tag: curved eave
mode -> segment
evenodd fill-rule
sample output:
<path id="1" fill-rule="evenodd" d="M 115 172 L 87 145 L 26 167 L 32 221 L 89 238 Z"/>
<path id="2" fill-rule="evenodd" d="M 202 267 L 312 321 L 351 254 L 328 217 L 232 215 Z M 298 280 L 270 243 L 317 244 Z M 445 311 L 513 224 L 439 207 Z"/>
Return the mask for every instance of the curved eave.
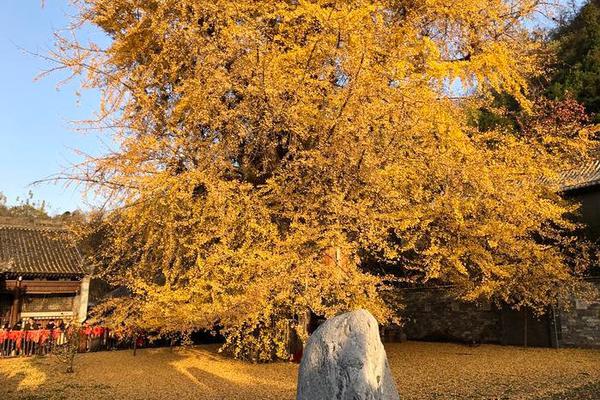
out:
<path id="1" fill-rule="evenodd" d="M 560 191 L 563 193 L 567 193 L 580 190 L 594 188 L 592 187 L 600 186 L 600 180 L 595 180 L 593 181 L 586 182 L 570 185 L 565 185 L 561 186 Z"/>
<path id="2" fill-rule="evenodd" d="M 4 272 L 3 274 L 6 279 L 17 279 L 18 277 L 27 278 L 56 278 L 60 279 L 69 278 L 80 280 L 87 275 L 84 273 L 59 273 L 45 272 L 41 273 L 35 272 L 19 272 L 12 271 L 8 272 Z"/>

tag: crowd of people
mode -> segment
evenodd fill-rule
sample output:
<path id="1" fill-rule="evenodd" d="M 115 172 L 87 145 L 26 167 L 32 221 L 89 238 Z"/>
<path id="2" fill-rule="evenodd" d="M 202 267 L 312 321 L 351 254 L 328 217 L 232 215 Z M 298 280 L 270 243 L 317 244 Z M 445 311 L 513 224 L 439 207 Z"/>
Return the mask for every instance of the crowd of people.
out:
<path id="1" fill-rule="evenodd" d="M 25 331 L 41 329 L 46 329 L 50 330 L 59 329 L 63 330 L 66 326 L 64 320 L 60 319 L 56 320 L 52 319 L 47 320 L 43 320 L 39 322 L 34 319 L 30 317 L 30 318 L 20 320 L 11 327 L 8 321 L 2 325 L 2 330 L 5 331 L 10 330 L 21 331 L 21 330 Z"/>

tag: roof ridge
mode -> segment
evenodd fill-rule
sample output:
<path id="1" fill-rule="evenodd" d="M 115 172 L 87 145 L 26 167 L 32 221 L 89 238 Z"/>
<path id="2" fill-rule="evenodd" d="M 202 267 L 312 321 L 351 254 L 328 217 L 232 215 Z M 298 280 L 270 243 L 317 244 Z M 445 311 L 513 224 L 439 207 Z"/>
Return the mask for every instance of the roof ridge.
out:
<path id="1" fill-rule="evenodd" d="M 59 225 L 54 226 L 50 225 L 38 225 L 18 224 L 6 223 L 0 222 L 0 229 L 19 229 L 23 230 L 42 231 L 46 230 L 55 231 L 68 231 L 67 227 Z"/>

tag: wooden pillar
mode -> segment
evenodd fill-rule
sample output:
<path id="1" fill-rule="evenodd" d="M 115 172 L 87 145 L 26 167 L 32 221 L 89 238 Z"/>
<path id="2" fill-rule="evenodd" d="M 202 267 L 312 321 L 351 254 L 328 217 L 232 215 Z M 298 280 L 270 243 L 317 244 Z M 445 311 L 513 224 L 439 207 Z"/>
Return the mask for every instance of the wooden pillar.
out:
<path id="1" fill-rule="evenodd" d="M 551 310 L 552 316 L 551 326 L 552 332 L 550 333 L 551 337 L 554 340 L 551 340 L 552 347 L 558 349 L 559 347 L 558 323 L 556 313 L 556 308 L 553 306 L 551 306 Z"/>
<path id="2" fill-rule="evenodd" d="M 9 321 L 12 328 L 18 321 L 19 316 L 21 311 L 21 283 L 22 279 L 20 276 L 17 280 L 17 284 L 14 290 L 13 301 L 11 308 Z"/>
<path id="3" fill-rule="evenodd" d="M 527 308 L 524 307 L 523 310 L 524 321 L 523 326 L 524 326 L 523 337 L 523 343 L 524 347 L 527 347 L 528 345 L 528 315 Z"/>

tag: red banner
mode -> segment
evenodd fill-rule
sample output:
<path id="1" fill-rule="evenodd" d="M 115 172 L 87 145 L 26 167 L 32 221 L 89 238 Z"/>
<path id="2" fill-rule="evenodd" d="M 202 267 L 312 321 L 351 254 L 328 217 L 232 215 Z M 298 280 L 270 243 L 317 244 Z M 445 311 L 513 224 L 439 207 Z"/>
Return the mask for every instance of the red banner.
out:
<path id="1" fill-rule="evenodd" d="M 36 330 L 28 330 L 24 331 L 0 330 L 0 343 L 2 343 L 6 340 L 9 340 L 17 342 L 21 342 L 22 339 L 35 343 L 44 344 L 51 338 L 56 341 L 64 331 L 58 330 L 38 329 Z M 80 333 L 88 337 L 100 337 L 105 334 L 106 330 L 105 328 L 98 326 L 93 327 L 86 327 L 81 330 Z"/>

